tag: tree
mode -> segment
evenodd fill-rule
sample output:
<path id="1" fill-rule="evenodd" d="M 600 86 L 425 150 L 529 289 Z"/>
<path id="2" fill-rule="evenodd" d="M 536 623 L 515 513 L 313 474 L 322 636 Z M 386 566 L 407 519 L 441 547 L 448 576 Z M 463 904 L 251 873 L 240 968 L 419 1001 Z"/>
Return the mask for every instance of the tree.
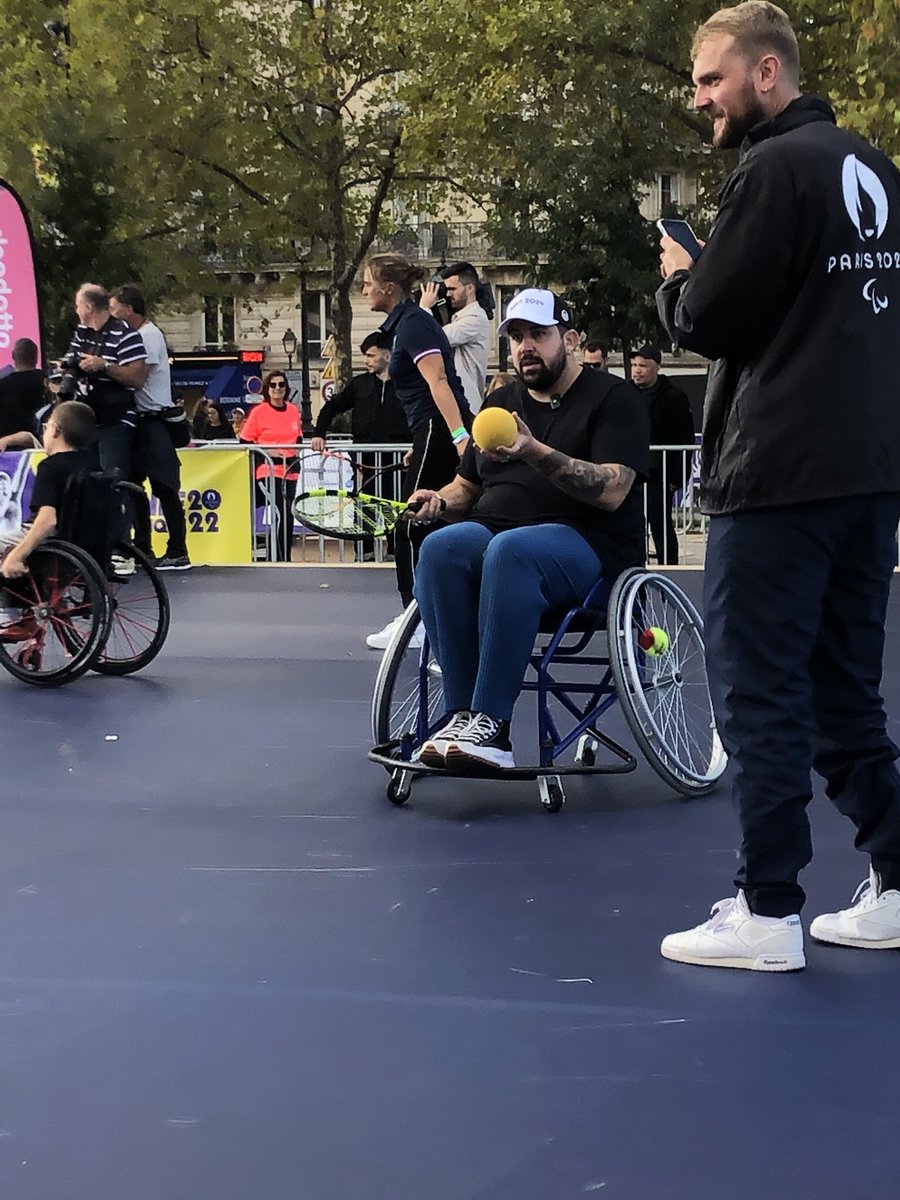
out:
<path id="1" fill-rule="evenodd" d="M 563 6 L 525 10 L 522 25 L 527 27 L 530 45 L 517 45 L 487 140 L 497 148 L 498 179 L 491 191 L 495 233 L 509 252 L 521 255 L 537 281 L 563 283 L 587 322 L 607 340 L 618 339 L 626 353 L 634 338 L 660 334 L 651 298 L 657 283 L 657 234 L 639 214 L 636 197 L 660 170 L 677 166 L 696 174 L 700 184 L 699 212 L 714 210 L 715 195 L 735 161 L 735 155 L 707 155 L 710 123 L 691 111 L 690 47 L 695 30 L 711 11 L 706 3 L 648 0 L 641 4 L 598 4 L 575 13 Z M 892 153 L 900 151 L 900 19 L 894 0 L 802 0 L 795 15 L 807 89 L 822 91 L 835 105 L 842 120 Z"/>
<path id="2" fill-rule="evenodd" d="M 211 280 L 234 294 L 259 292 L 259 268 L 277 263 L 288 277 L 301 266 L 328 268 L 341 371 L 349 370 L 351 289 L 376 234 L 391 231 L 394 199 L 432 215 L 443 198 L 493 208 L 497 235 L 543 279 L 557 278 L 582 297 L 588 317 L 625 341 L 648 332 L 656 240 L 637 212 L 636 194 L 664 164 L 696 166 L 711 190 L 728 164 L 702 153 L 708 125 L 690 112 L 690 34 L 710 8 L 699 0 L 601 0 L 576 12 L 562 0 L 480 1 L 436 0 L 292 0 L 278 9 L 260 0 L 162 0 L 63 0 L 50 32 L 42 24 L 55 11 L 42 0 L 0 0 L 5 35 L 0 47 L 0 87 L 15 98 L 0 129 L 0 165 L 37 217 L 44 289 L 53 311 L 64 311 L 73 284 L 92 275 L 140 278 L 149 294 L 172 299 L 211 290 Z M 835 98 L 844 118 L 897 153 L 898 63 L 894 0 L 799 0 L 798 21 L 810 78 Z"/>

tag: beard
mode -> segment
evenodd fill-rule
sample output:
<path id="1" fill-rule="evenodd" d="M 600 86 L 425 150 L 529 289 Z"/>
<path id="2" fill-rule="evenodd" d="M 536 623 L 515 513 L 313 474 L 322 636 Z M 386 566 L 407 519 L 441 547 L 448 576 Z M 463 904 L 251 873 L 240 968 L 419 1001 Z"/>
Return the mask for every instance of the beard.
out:
<path id="1" fill-rule="evenodd" d="M 528 355 L 515 368 L 516 373 L 527 387 L 536 392 L 549 392 L 561 377 L 565 370 L 567 358 L 565 346 L 562 342 L 553 360 L 547 362 L 533 355 Z"/>
<path id="2" fill-rule="evenodd" d="M 748 84 L 743 96 L 744 103 L 742 111 L 728 115 L 720 111 L 713 116 L 723 118 L 722 124 L 714 130 L 712 142 L 717 149 L 726 150 L 739 148 L 750 130 L 767 119 L 768 115 L 761 105 L 751 85 Z"/>

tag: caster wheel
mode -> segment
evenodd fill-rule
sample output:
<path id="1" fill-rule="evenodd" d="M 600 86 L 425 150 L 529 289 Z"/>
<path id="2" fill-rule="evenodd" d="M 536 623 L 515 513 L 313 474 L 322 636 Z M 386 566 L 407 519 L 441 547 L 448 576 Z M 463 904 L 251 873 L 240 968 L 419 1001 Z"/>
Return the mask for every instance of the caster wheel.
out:
<path id="1" fill-rule="evenodd" d="M 592 767 L 596 764 L 596 752 L 598 745 L 595 739 L 586 734 L 580 737 L 574 760 L 579 766 Z"/>
<path id="2" fill-rule="evenodd" d="M 541 802 L 546 812 L 555 814 L 561 810 L 565 801 L 565 795 L 558 777 L 544 777 L 539 780 Z"/>
<path id="3" fill-rule="evenodd" d="M 407 772 L 395 772 L 387 786 L 386 793 L 387 799 L 396 806 L 403 806 L 409 799 L 411 792 L 411 785 L 409 781 Z"/>

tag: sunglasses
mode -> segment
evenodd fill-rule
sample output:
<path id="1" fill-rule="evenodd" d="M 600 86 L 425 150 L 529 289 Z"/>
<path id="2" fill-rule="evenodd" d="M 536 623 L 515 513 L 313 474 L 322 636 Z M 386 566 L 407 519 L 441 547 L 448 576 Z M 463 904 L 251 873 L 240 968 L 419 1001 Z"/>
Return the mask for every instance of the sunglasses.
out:
<path id="1" fill-rule="evenodd" d="M 601 371 L 605 370 L 604 364 L 600 362 L 584 362 L 584 366 L 594 370 Z"/>
<path id="2" fill-rule="evenodd" d="M 287 387 L 287 383 L 284 381 L 272 381 L 269 385 L 269 389 L 274 388 L 283 389 Z"/>

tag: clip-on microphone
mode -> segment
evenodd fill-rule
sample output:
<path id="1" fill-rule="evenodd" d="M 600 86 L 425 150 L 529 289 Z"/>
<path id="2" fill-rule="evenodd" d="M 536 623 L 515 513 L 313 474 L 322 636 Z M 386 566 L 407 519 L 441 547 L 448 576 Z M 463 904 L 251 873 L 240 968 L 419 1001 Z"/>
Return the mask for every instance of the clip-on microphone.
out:
<path id="1" fill-rule="evenodd" d="M 558 409 L 561 405 L 561 396 L 555 394 L 550 396 L 550 409 L 554 410 Z"/>

